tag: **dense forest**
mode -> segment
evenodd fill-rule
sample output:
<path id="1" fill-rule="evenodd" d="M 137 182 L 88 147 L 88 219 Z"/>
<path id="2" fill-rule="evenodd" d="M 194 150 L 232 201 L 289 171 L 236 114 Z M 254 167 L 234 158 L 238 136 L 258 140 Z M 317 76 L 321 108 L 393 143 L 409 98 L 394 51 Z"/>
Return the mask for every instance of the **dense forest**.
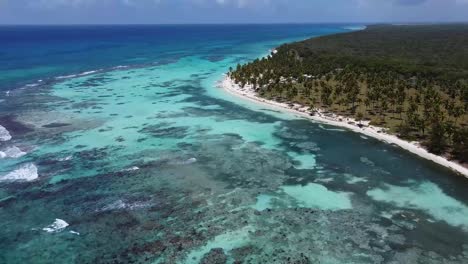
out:
<path id="1" fill-rule="evenodd" d="M 240 86 L 250 85 L 263 97 L 283 102 L 297 103 L 361 120 L 370 120 L 371 124 L 385 127 L 403 139 L 419 141 L 435 154 L 443 154 L 463 162 L 468 162 L 468 25 L 447 25 L 373 25 L 364 30 L 315 38 L 281 46 L 269 56 L 230 70 L 229 76 Z"/>

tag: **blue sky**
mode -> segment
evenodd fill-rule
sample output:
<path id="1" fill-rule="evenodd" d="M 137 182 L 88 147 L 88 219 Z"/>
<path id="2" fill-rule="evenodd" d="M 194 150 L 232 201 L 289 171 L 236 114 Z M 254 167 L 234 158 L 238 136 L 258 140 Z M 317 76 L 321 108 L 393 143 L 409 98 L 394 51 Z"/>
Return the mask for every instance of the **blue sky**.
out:
<path id="1" fill-rule="evenodd" d="M 468 0 L 0 0 L 0 24 L 118 24 L 189 23 L 274 23 L 297 22 L 427 22 L 436 21 L 441 22 L 468 21 Z"/>

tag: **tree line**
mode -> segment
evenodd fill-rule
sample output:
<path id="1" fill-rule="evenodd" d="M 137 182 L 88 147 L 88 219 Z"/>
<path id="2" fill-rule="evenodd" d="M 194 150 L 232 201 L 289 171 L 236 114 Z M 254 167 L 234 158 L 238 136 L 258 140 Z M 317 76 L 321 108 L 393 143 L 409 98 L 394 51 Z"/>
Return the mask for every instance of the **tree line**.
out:
<path id="1" fill-rule="evenodd" d="M 363 120 L 370 120 L 372 124 L 383 126 L 405 139 L 421 141 L 431 152 L 438 154 L 446 154 L 462 162 L 468 162 L 468 25 L 434 25 L 432 26 L 373 26 L 363 31 L 327 36 L 281 46 L 269 56 L 244 65 L 237 65 L 236 69 L 230 69 L 230 77 L 241 86 L 250 85 L 257 91 L 260 96 L 284 102 L 298 103 Z"/>

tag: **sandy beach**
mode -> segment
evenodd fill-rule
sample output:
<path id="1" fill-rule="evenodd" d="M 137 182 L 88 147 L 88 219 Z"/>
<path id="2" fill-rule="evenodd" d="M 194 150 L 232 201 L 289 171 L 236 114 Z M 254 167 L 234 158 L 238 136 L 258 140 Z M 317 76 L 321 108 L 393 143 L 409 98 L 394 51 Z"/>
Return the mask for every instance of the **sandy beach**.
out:
<path id="1" fill-rule="evenodd" d="M 218 86 L 233 95 L 241 97 L 245 99 L 270 106 L 275 108 L 293 113 L 316 122 L 327 124 L 347 129 L 384 142 L 396 145 L 414 154 L 448 168 L 468 178 L 468 169 L 457 163 L 440 156 L 430 153 L 417 142 L 409 142 L 401 139 L 394 135 L 385 132 L 385 128 L 368 125 L 368 122 L 362 121 L 361 123 L 351 118 L 328 113 L 324 113 L 319 109 L 315 109 L 311 111 L 308 107 L 296 104 L 292 106 L 288 103 L 281 103 L 259 97 L 251 86 L 240 87 L 239 85 L 235 84 L 233 80 L 226 75 L 223 80 L 219 82 Z"/>

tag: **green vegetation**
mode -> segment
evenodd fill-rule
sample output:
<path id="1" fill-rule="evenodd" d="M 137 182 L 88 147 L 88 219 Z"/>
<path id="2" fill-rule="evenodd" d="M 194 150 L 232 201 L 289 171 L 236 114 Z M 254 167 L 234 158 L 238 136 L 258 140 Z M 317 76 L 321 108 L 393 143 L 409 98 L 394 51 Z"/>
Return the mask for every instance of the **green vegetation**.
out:
<path id="1" fill-rule="evenodd" d="M 260 96 L 270 99 L 308 105 L 312 108 L 324 109 L 341 115 L 354 117 L 360 120 L 370 120 L 371 124 L 386 127 L 392 132 L 408 140 L 419 140 L 432 152 L 438 154 L 448 154 L 462 162 L 468 162 L 468 25 L 422 25 L 402 26 L 376 25 L 360 31 L 316 38 L 279 47 L 276 53 L 270 56 L 245 65 L 238 65 L 236 69 L 230 71 L 230 76 L 240 85 L 252 84 Z"/>

